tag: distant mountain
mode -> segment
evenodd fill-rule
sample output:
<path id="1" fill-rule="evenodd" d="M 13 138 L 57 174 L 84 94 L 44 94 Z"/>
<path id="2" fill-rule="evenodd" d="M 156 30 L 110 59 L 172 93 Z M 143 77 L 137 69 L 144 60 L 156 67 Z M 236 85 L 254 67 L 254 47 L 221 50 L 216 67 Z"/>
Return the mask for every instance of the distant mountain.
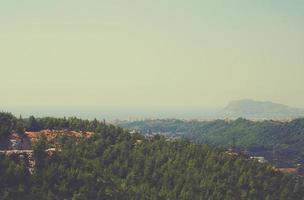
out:
<path id="1" fill-rule="evenodd" d="M 304 116 L 304 109 L 297 108 L 293 108 L 282 104 L 275 103 L 268 101 L 257 101 L 249 99 L 244 99 L 242 100 L 232 101 L 224 108 L 222 112 L 225 117 L 236 118 L 241 117 L 253 119 L 286 119 L 300 117 Z"/>

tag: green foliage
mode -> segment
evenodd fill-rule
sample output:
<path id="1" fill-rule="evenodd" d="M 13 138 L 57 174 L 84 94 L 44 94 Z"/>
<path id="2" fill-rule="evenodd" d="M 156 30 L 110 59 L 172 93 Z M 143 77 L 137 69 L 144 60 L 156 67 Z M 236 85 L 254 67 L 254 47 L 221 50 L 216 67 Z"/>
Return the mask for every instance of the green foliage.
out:
<path id="1" fill-rule="evenodd" d="M 35 160 L 35 166 L 37 170 L 39 170 L 43 168 L 45 163 L 45 160 L 47 156 L 47 154 L 45 150 L 47 149 L 47 140 L 45 136 L 41 138 L 34 144 L 33 148 L 33 152 Z"/>
<path id="2" fill-rule="evenodd" d="M 17 119 L 10 113 L 0 112 L 0 140 L 6 139 L 15 128 Z"/>
<path id="3" fill-rule="evenodd" d="M 24 132 L 25 128 L 24 125 L 24 121 L 21 117 L 18 119 L 10 113 L 4 112 L 0 112 L 0 149 L 4 150 L 8 148 L 9 144 L 9 138 L 12 132 L 13 133 L 14 132 L 18 134 L 23 138 L 24 136 Z"/>
<path id="4" fill-rule="evenodd" d="M 289 122 L 282 122 L 269 120 L 267 121 L 258 121 L 256 122 L 240 118 L 232 121 L 221 120 L 207 121 L 193 121 L 171 120 L 149 120 L 137 122 L 125 123 L 120 124 L 122 127 L 132 129 L 137 129 L 145 133 L 154 132 L 158 132 L 183 137 L 189 139 L 194 142 L 208 144 L 214 146 L 222 146 L 226 148 L 232 146 L 233 142 L 233 138 L 235 138 L 237 147 L 243 149 L 247 149 L 250 153 L 265 156 L 268 160 L 273 161 L 277 158 L 280 165 L 287 165 L 292 166 L 298 163 L 304 164 L 303 155 L 304 157 L 304 119 L 296 119 Z"/>
<path id="5" fill-rule="evenodd" d="M 30 180 L 30 176 L 28 171 L 24 163 L 20 162 L 19 161 L 18 159 L 14 159 L 15 161 L 10 160 L 6 158 L 5 157 L 5 156 L 0 154 L 0 199 L 22 199 L 23 195 L 29 190 L 29 186 L 31 185 Z"/>
<path id="6" fill-rule="evenodd" d="M 122 129 L 114 126 L 106 126 L 102 123 L 97 121 L 87 121 L 62 119 L 53 124 L 49 122 L 58 119 L 49 118 L 49 120 L 43 119 L 37 119 L 38 125 L 45 128 L 65 126 L 67 128 L 77 127 L 84 130 L 100 130 L 91 138 L 78 140 L 68 137 L 61 138 L 59 146 L 61 151 L 48 157 L 43 150 L 47 147 L 46 141 L 42 139 L 34 146 L 34 156 L 37 165 L 32 176 L 27 171 L 22 162 L 9 160 L 0 155 L 0 199 L 136 199 L 164 199 L 181 200 L 198 199 L 303 199 L 304 193 L 304 184 L 302 179 L 294 180 L 293 178 L 274 171 L 269 165 L 250 160 L 242 156 L 230 156 L 220 149 L 211 148 L 206 145 L 193 144 L 184 140 L 176 140 L 168 141 L 163 135 L 148 139 L 139 134 L 130 134 Z"/>
<path id="7" fill-rule="evenodd" d="M 30 116 L 28 119 L 27 124 L 27 130 L 32 131 L 37 131 L 41 129 L 35 117 L 34 116 Z"/>
<path id="8" fill-rule="evenodd" d="M 82 131 L 92 131 L 96 133 L 90 138 L 77 139 L 65 136 L 59 140 L 59 152 L 48 156 L 45 150 L 48 145 L 45 137 L 38 141 L 33 147 L 35 163 L 34 173 L 30 174 L 23 159 L 16 157 L 7 158 L 0 154 L 0 199 L 102 199 L 153 199 L 157 200 L 178 199 L 182 200 L 195 199 L 290 199 L 303 199 L 304 193 L 304 181 L 299 178 L 295 179 L 273 170 L 270 165 L 258 163 L 241 155 L 235 156 L 227 155 L 223 150 L 189 142 L 185 140 L 168 140 L 165 136 L 158 135 L 152 138 L 146 138 L 142 135 L 135 133 L 131 134 L 118 127 L 107 125 L 97 120 L 90 121 L 73 118 L 39 118 L 17 119 L 8 113 L 1 113 L 1 127 L 10 131 L 22 130 L 24 126 L 29 130 L 54 129 L 62 129 Z M 255 126 L 261 127 L 260 125 L 246 120 L 238 120 L 233 122 L 234 126 L 222 120 L 209 124 L 203 124 L 206 130 L 229 130 L 229 126 L 234 127 L 234 131 L 248 128 L 253 131 Z M 298 122 L 294 122 L 288 125 L 291 130 L 298 130 L 302 125 Z M 190 127 L 199 122 L 191 122 Z M 275 125 L 279 122 L 269 122 Z M 264 128 L 268 130 L 268 123 Z"/>
<path id="9" fill-rule="evenodd" d="M 16 133 L 21 136 L 24 136 L 25 126 L 25 124 L 21 117 L 17 120 L 16 125 Z"/>
<path id="10" fill-rule="evenodd" d="M 46 117 L 42 118 L 36 118 L 33 116 L 28 117 L 30 118 L 23 120 L 26 125 L 26 130 L 31 131 L 39 131 L 44 129 L 59 130 L 65 129 L 69 130 L 78 131 L 96 131 L 101 132 L 99 131 L 104 130 L 104 123 L 99 121 L 95 119 L 91 121 L 79 119 L 75 117 L 63 118 Z"/>

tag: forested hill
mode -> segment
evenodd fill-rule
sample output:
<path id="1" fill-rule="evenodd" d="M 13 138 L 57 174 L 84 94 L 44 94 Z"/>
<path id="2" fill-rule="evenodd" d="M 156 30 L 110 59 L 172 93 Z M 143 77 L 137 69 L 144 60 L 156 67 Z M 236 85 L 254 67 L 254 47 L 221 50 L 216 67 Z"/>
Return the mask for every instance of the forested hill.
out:
<path id="1" fill-rule="evenodd" d="M 217 146 L 231 147 L 234 139 L 237 147 L 242 149 L 247 150 L 251 153 L 266 157 L 275 164 L 282 165 L 292 165 L 300 163 L 304 164 L 304 118 L 294 120 L 287 122 L 274 121 L 270 120 L 262 121 L 252 121 L 241 118 L 230 121 L 225 120 L 203 121 L 198 121 L 166 120 L 150 120 L 135 122 L 127 122 L 119 123 L 120 126 L 131 129 L 135 129 L 147 133 L 160 133 L 172 135 L 177 135 L 188 138 L 197 143 L 204 143 Z"/>
<path id="2" fill-rule="evenodd" d="M 132 134 L 118 127 L 105 125 L 98 121 L 74 120 L 74 124 L 72 119 L 59 119 L 49 118 L 37 119 L 33 118 L 24 120 L 14 118 L 10 115 L 1 113 L 1 129 L 2 133 L 8 130 L 13 132 L 17 131 L 17 123 L 28 123 L 28 128 L 34 128 L 29 125 L 46 128 L 51 124 L 54 129 L 63 126 L 68 129 L 80 128 L 84 131 L 92 131 L 96 133 L 91 137 L 78 139 L 63 136 L 59 141 L 57 148 L 61 149 L 48 156 L 44 150 L 48 147 L 47 141 L 42 138 L 34 145 L 34 157 L 36 162 L 33 174 L 29 173 L 24 162 L 19 157 L 11 158 L 0 155 L 0 199 L 137 199 L 173 199 L 185 200 L 194 199 L 270 199 L 299 200 L 304 199 L 304 183 L 302 179 L 291 177 L 275 171 L 267 164 L 262 164 L 241 155 L 230 155 L 222 150 L 181 140 L 171 140 L 159 135 L 148 139 L 137 133 Z"/>

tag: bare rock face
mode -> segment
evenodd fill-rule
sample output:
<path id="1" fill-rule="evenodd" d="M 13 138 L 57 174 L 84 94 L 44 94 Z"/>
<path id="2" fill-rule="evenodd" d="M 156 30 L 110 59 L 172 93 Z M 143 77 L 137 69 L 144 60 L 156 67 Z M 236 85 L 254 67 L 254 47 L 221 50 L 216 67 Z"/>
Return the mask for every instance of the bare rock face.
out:
<path id="1" fill-rule="evenodd" d="M 32 144 L 34 144 L 37 140 L 43 136 L 45 136 L 47 140 L 49 145 L 53 146 L 53 147 L 45 150 L 48 155 L 50 156 L 57 152 L 61 152 L 60 148 L 55 148 L 56 144 L 58 138 L 65 135 L 66 136 L 73 137 L 77 139 L 84 138 L 88 138 L 93 136 L 94 132 L 82 132 L 63 130 L 42 130 L 35 132 L 27 132 L 23 135 L 19 135 L 16 133 L 11 133 L 7 141 L 2 141 L 3 145 L 0 145 L 0 154 L 4 154 L 10 158 L 16 158 L 22 160 L 26 165 L 30 173 L 32 174 L 34 170 L 35 162 L 33 155 Z"/>
<path id="2" fill-rule="evenodd" d="M 71 131 L 67 130 L 54 130 L 44 129 L 46 130 L 36 131 L 37 132 L 27 131 L 25 133 L 26 137 L 30 143 L 31 144 L 35 143 L 40 138 L 45 136 L 48 142 L 51 146 L 54 145 L 56 146 L 57 139 L 63 136 L 73 137 L 77 139 L 84 138 L 82 137 L 87 138 L 91 137 L 94 133 L 92 132 Z"/>
<path id="3" fill-rule="evenodd" d="M 12 133 L 9 138 L 9 142 L 8 149 L 13 150 L 27 150 L 31 149 L 31 143 L 29 139 L 26 135 L 21 136 L 15 133 Z"/>

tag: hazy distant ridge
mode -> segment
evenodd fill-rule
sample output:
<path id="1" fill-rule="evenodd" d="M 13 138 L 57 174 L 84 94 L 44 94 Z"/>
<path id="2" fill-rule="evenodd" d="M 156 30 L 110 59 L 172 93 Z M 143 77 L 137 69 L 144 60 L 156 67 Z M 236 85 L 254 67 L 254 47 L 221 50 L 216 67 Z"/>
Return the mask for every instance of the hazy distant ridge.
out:
<path id="1" fill-rule="evenodd" d="M 256 118 L 263 118 L 267 119 L 270 118 L 274 119 L 283 118 L 293 118 L 297 117 L 304 116 L 304 109 L 298 108 L 293 108 L 283 104 L 275 103 L 268 101 L 257 101 L 249 99 L 245 99 L 241 100 L 231 101 L 223 110 L 224 115 L 227 117 L 235 117 Z"/>

